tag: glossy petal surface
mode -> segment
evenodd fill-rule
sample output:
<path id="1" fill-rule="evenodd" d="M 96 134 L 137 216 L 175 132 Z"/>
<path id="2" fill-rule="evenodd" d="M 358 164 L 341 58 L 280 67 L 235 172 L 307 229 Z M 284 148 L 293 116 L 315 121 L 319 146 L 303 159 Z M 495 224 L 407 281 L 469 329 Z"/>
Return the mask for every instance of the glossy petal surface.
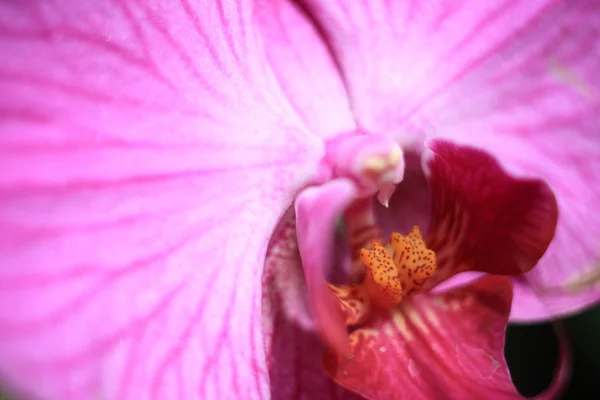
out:
<path id="1" fill-rule="evenodd" d="M 542 181 L 530 179 L 518 179 L 506 174 L 492 157 L 483 151 L 470 147 L 457 145 L 443 140 L 435 140 L 428 144 L 432 152 L 425 162 L 430 186 L 432 205 L 432 216 L 427 242 L 428 247 L 437 253 L 437 282 L 458 272 L 472 270 L 504 275 L 519 275 L 532 269 L 543 255 L 554 235 L 558 213 L 556 200 L 550 188 Z"/>
<path id="2" fill-rule="evenodd" d="M 441 295 L 421 295 L 402 305 L 382 320 L 353 332 L 349 337 L 354 358 L 339 357 L 329 352 L 324 357 L 324 366 L 338 383 L 370 399 L 488 399 L 522 399 L 512 384 L 503 354 L 504 336 L 512 295 L 509 279 L 504 277 L 487 276 L 465 287 L 447 292 Z M 548 398 L 555 393 L 546 393 Z"/>
<path id="3" fill-rule="evenodd" d="M 24 394 L 50 399 L 228 398 L 234 393 L 251 398 L 267 397 L 268 381 L 260 321 L 261 273 L 269 234 L 320 156 L 320 144 L 305 131 L 266 65 L 250 21 L 252 11 L 247 2 L 185 2 L 53 1 L 49 2 L 2 2 L 0 13 L 0 83 L 0 248 L 0 371 L 3 381 Z"/>

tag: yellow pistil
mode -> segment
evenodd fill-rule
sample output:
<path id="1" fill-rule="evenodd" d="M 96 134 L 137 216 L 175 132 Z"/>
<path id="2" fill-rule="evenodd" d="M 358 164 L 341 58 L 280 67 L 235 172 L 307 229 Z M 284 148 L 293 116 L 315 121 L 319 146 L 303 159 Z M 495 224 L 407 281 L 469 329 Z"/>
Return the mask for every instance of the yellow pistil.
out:
<path id="1" fill-rule="evenodd" d="M 369 292 L 373 295 L 380 295 L 384 299 L 392 303 L 400 303 L 402 300 L 402 292 L 403 286 L 399 275 L 399 271 L 387 249 L 381 244 L 372 240 L 371 245 L 372 250 L 362 249 L 360 253 L 360 259 L 365 265 L 367 271 L 367 275 L 362 283 L 369 287 Z M 374 288 L 378 289 L 381 293 L 372 293 Z"/>
<path id="2" fill-rule="evenodd" d="M 398 270 L 398 274 L 403 285 L 403 297 L 407 297 L 414 292 L 419 290 L 423 286 L 425 282 L 436 270 L 436 256 L 434 251 L 427 249 L 420 232 L 417 226 L 414 226 L 408 235 L 404 236 L 398 233 L 392 233 L 389 243 L 392 253 L 393 260 Z"/>
<path id="3" fill-rule="evenodd" d="M 414 226 L 408 235 L 404 236 L 398 233 L 392 233 L 389 242 L 385 246 L 375 240 L 370 243 L 371 249 L 361 249 L 360 258 L 366 269 L 365 279 L 360 283 L 351 285 L 329 285 L 340 301 L 341 307 L 346 317 L 347 326 L 358 324 L 365 320 L 374 309 L 388 309 L 398 304 L 411 295 L 419 291 L 429 277 L 436 271 L 436 257 L 434 252 L 426 247 L 418 227 Z"/>

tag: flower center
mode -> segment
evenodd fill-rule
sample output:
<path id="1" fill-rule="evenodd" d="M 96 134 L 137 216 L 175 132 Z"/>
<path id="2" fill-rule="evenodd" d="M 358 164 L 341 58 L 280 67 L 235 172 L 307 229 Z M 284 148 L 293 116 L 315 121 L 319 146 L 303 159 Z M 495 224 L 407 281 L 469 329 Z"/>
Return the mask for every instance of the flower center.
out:
<path id="1" fill-rule="evenodd" d="M 373 239 L 370 244 L 370 249 L 364 248 L 360 250 L 360 258 L 365 268 L 365 273 L 362 282 L 348 285 L 338 285 L 328 284 L 339 300 L 346 319 L 346 324 L 350 326 L 362 323 L 375 312 L 390 309 L 421 289 L 428 278 L 436 271 L 436 254 L 427 248 L 419 230 L 416 226 L 405 236 L 395 232 L 391 234 L 389 242 L 384 245 Z"/>

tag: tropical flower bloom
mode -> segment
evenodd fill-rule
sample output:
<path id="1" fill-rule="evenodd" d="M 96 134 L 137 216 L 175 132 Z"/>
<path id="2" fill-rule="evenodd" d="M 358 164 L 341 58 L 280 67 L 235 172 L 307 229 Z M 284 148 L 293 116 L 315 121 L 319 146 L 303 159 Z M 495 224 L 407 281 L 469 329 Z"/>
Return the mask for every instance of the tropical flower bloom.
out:
<path id="1" fill-rule="evenodd" d="M 488 398 L 492 393 L 503 398 L 521 398 L 513 386 L 503 359 L 503 338 L 512 299 L 510 279 L 499 277 L 484 277 L 470 286 L 441 294 L 415 296 L 460 271 L 477 270 L 497 274 L 520 274 L 531 269 L 544 253 L 553 236 L 557 219 L 557 206 L 553 195 L 544 182 L 512 178 L 506 175 L 491 157 L 480 151 L 440 141 L 430 144 L 434 154 L 426 164 L 432 203 L 432 219 L 426 242 L 416 225 L 407 236 L 394 232 L 384 241 L 376 222 L 371 198 L 359 196 L 364 180 L 369 176 L 380 182 L 383 176 L 395 177 L 395 167 L 400 161 L 393 148 L 387 157 L 360 157 L 369 150 L 368 139 L 361 137 L 355 168 L 357 180 L 335 179 L 319 187 L 308 188 L 299 195 L 295 208 L 295 230 L 318 330 L 332 349 L 323 358 L 324 367 L 335 380 L 346 388 L 372 399 L 437 398 Z M 332 258 L 335 217 L 343 214 L 347 225 L 347 267 L 352 284 L 325 286 L 325 275 Z M 301 263 L 291 261 L 289 252 L 283 260 L 280 251 L 291 240 L 287 234 L 276 238 L 267 257 L 268 268 L 280 268 L 283 277 L 290 276 L 285 269 Z M 293 336 L 281 334 L 278 326 L 272 326 L 271 338 Z M 276 309 L 279 299 L 267 299 L 266 310 Z M 547 396 L 552 399 L 560 385 L 558 380 Z M 355 328 L 348 337 L 346 325 Z M 404 381 L 412 381 L 411 385 L 397 385 Z"/>
<path id="2" fill-rule="evenodd" d="M 526 186 L 522 220 L 496 221 L 490 232 L 510 232 L 489 250 L 500 258 L 463 264 L 486 272 L 508 274 L 527 271 L 542 254 L 553 230 L 553 198 L 539 177 L 555 189 L 560 216 L 554 241 L 525 284 L 515 284 L 514 319 L 534 319 L 574 311 L 598 299 L 593 275 L 600 225 L 590 210 L 597 200 L 598 133 L 598 44 L 593 39 L 600 23 L 596 2 L 554 1 L 432 3 L 304 1 L 298 4 L 285 1 L 59 1 L 3 2 L 0 6 L 0 111 L 0 375 L 3 386 L 27 397 L 56 399 L 199 398 L 265 398 L 353 396 L 325 376 L 318 330 L 334 351 L 326 353 L 324 367 L 338 382 L 356 392 L 375 397 L 388 393 L 390 382 L 356 381 L 367 366 L 378 379 L 400 370 L 404 392 L 423 397 L 450 390 L 458 396 L 492 390 L 511 398 L 516 395 L 502 360 L 502 335 L 509 311 L 511 289 L 506 277 L 488 276 L 438 296 L 424 292 L 463 265 L 447 261 L 467 253 L 442 246 L 441 227 L 457 227 L 462 243 L 493 244 L 472 234 L 483 220 L 468 219 L 474 226 L 439 221 L 436 216 L 482 211 L 481 207 L 450 207 L 443 194 L 470 193 L 475 186 L 451 177 L 472 158 L 484 160 L 481 197 L 503 187 Z M 336 238 L 310 227 L 331 229 L 342 212 L 349 232 L 367 217 L 372 234 L 398 269 L 404 265 L 394 258 L 394 237 L 413 250 L 436 254 L 427 279 L 421 275 L 413 291 L 400 271 L 394 307 L 380 301 L 378 291 L 368 291 L 368 312 L 355 321 L 342 319 L 361 307 L 345 306 L 347 284 L 362 285 L 369 275 L 360 256 L 348 267 L 354 281 L 340 280 L 326 270 Z M 433 138 L 425 169 L 432 189 L 429 197 L 419 160 L 426 153 L 425 138 Z M 387 331 L 397 341 L 379 345 L 362 337 L 384 338 Z M 352 233 L 353 246 L 379 251 Z M 345 350 L 346 323 L 358 322 Z M 362 207 L 375 196 L 390 208 Z M 586 289 L 570 300 L 564 300 L 563 290 Z M 351 260 L 341 240 L 339 261 Z M 412 225 L 421 227 L 425 241 L 410 231 Z M 537 215 L 534 235 L 526 215 Z M 499 260 L 515 261 L 510 266 L 497 271 Z M 542 288 L 547 297 L 540 303 L 534 301 Z M 310 299 L 315 313 L 308 315 L 305 300 Z M 354 346 L 355 359 L 342 358 Z M 420 263 L 406 265 L 416 275 Z M 297 225 L 289 208 L 295 203 Z M 490 326 L 488 334 L 475 326 Z"/>

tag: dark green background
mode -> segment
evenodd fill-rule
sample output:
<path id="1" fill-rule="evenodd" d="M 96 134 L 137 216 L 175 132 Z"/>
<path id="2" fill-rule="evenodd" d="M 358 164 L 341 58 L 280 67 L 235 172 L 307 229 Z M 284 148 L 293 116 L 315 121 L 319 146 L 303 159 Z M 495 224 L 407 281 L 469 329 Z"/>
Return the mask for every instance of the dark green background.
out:
<path id="1" fill-rule="evenodd" d="M 515 384 L 524 395 L 532 396 L 541 392 L 548 384 L 553 375 L 557 354 L 558 344 L 555 332 L 555 328 L 551 323 L 525 326 L 510 326 L 507 333 L 507 343 L 505 352 Z M 600 399 L 600 306 L 561 321 L 569 339 L 572 352 L 572 379 L 565 394 L 564 399 Z"/>
<path id="2" fill-rule="evenodd" d="M 554 374 L 558 345 L 554 324 L 547 324 L 510 326 L 507 333 L 507 343 L 505 352 L 515 384 L 524 395 L 531 396 L 538 394 L 548 385 Z M 572 351 L 572 367 L 573 375 L 564 398 L 568 399 L 587 400 L 600 399 L 600 306 L 580 314 L 560 321 L 564 328 L 569 338 Z M 8 400 L 1 393 L 0 400 Z"/>

